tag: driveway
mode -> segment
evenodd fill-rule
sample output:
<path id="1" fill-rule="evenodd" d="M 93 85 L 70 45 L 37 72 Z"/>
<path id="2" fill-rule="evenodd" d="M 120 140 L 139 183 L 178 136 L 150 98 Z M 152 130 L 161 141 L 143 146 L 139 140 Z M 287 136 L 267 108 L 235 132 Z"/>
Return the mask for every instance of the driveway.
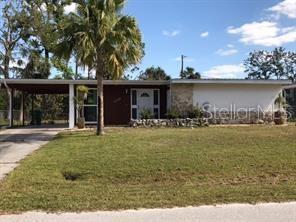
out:
<path id="1" fill-rule="evenodd" d="M 65 129 L 65 127 L 27 127 L 23 128 L 7 129 L 0 132 L 0 180 L 2 179 L 18 165 L 20 160 L 24 158 L 31 153 L 39 148 L 50 140 L 54 138 L 57 133 Z"/>
<path id="2" fill-rule="evenodd" d="M 78 222 L 82 221 L 89 222 L 94 222 L 98 221 L 103 222 L 296 222 L 296 202 L 292 202 L 290 203 L 267 203 L 254 205 L 246 204 L 234 204 L 211 206 L 192 207 L 167 209 L 153 209 L 118 211 L 111 212 L 111 211 L 72 213 L 59 213 L 55 214 L 51 213 L 49 214 L 42 212 L 29 212 L 17 215 L 6 215 L 0 216 L 0 222 L 56 222 L 60 221 L 65 222 Z"/>

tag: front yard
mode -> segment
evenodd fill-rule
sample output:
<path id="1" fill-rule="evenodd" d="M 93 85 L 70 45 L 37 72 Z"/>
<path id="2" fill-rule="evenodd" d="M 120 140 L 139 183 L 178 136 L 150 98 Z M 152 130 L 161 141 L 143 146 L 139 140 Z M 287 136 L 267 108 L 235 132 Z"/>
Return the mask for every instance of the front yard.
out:
<path id="1" fill-rule="evenodd" d="M 248 126 L 246 127 L 215 127 L 195 129 L 140 129 L 120 128 L 108 129 L 105 137 L 97 137 L 88 132 L 60 134 L 57 138 L 23 161 L 21 165 L 0 184 L 0 213 L 32 210 L 61 211 L 78 211 L 109 210 L 135 208 L 167 207 L 236 202 L 248 202 L 283 201 L 296 200 L 296 126 L 283 127 L 267 126 Z"/>

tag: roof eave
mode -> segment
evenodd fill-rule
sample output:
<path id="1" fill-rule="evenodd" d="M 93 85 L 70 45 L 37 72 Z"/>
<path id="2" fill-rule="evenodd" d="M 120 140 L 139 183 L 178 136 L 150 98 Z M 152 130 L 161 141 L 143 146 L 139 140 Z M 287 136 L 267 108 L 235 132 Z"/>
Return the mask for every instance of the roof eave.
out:
<path id="1" fill-rule="evenodd" d="M 48 84 L 48 85 L 52 84 L 71 85 L 69 84 L 80 85 L 93 85 L 97 84 L 97 80 L 67 80 L 47 79 L 0 79 L 0 83 L 4 83 L 5 80 L 7 84 Z M 146 80 L 104 80 L 103 83 L 105 85 L 166 85 L 170 82 L 166 81 Z"/>
<path id="2" fill-rule="evenodd" d="M 288 80 L 257 80 L 239 79 L 201 79 L 197 80 L 181 79 L 172 79 L 171 82 L 173 84 L 259 84 L 278 85 L 288 85 L 292 84 L 292 81 Z"/>

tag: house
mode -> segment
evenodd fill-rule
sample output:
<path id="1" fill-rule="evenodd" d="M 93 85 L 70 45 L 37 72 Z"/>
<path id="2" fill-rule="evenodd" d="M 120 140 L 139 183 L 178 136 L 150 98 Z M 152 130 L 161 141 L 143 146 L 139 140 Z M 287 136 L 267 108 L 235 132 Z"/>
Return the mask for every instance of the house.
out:
<path id="1" fill-rule="evenodd" d="M 283 88 L 292 83 L 287 80 L 255 80 L 233 79 L 212 79 L 190 80 L 174 79 L 169 81 L 127 80 L 104 80 L 104 103 L 105 125 L 125 125 L 129 123 L 130 119 L 135 119 L 140 118 L 141 112 L 145 109 L 149 109 L 155 118 L 166 118 L 166 114 L 170 109 L 175 108 L 182 110 L 195 106 L 203 107 L 204 111 L 211 114 L 223 111 L 228 113 L 228 117 L 233 113 L 248 110 L 254 112 L 272 112 L 275 99 L 281 93 Z M 87 124 L 95 124 L 97 108 L 96 84 L 96 80 L 64 80 L 42 79 L 8 79 L 6 80 L 0 79 L 1 89 L 8 87 L 11 92 L 17 90 L 29 94 L 69 94 L 69 127 L 72 128 L 76 125 L 77 115 L 73 97 L 77 94 L 76 88 L 80 85 L 85 85 L 89 87 L 89 93 L 84 104 L 84 111 Z M 12 111 L 13 98 L 13 93 L 11 93 L 10 100 L 10 116 L 14 115 Z M 12 117 L 9 125 L 13 124 Z"/>

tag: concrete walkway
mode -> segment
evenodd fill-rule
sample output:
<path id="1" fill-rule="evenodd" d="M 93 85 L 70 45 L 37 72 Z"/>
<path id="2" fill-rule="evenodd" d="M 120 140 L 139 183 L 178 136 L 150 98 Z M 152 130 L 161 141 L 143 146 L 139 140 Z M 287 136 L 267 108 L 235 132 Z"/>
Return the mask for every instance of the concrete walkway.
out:
<path id="1" fill-rule="evenodd" d="M 292 202 L 290 203 L 271 203 L 254 205 L 244 204 L 235 204 L 211 206 L 191 207 L 184 208 L 162 209 L 134 210 L 130 210 L 118 212 L 100 212 L 78 213 L 47 214 L 40 212 L 30 212 L 18 215 L 6 215 L 0 216 L 0 222 L 61 222 L 110 222 L 296 222 L 296 202 Z"/>
<path id="2" fill-rule="evenodd" d="M 43 145 L 53 138 L 56 134 L 66 128 L 62 127 L 25 127 L 27 128 L 6 129 L 0 131 L 0 180 L 2 179 L 18 165 L 19 161 L 36 150 Z"/>

